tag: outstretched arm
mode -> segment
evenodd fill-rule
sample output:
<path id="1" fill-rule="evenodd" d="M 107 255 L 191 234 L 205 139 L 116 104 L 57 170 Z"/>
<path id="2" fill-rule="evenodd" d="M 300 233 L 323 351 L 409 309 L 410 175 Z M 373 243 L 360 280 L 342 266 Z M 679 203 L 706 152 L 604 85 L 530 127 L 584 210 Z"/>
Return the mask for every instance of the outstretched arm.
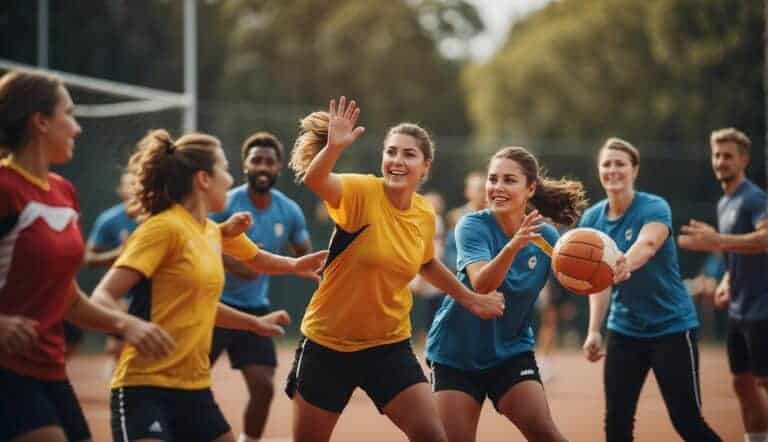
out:
<path id="1" fill-rule="evenodd" d="M 339 100 L 337 108 L 336 100 L 331 100 L 329 106 L 329 116 L 328 139 L 326 146 L 317 154 L 308 167 L 303 182 L 308 187 L 321 199 L 327 202 L 333 207 L 338 207 L 341 200 L 341 180 L 332 171 L 338 159 L 344 150 L 352 144 L 365 131 L 363 127 L 355 127 L 360 111 L 353 99 L 347 106 L 346 99 L 343 95 Z"/>
<path id="2" fill-rule="evenodd" d="M 470 290 L 463 284 L 437 259 L 432 259 L 421 267 L 420 274 L 428 282 L 450 296 L 474 314 L 482 318 L 491 318 L 503 315 L 505 305 L 503 295 L 494 291 L 484 295 L 481 295 Z"/>
<path id="3" fill-rule="evenodd" d="M 744 254 L 756 254 L 763 253 L 768 250 L 768 220 L 763 220 L 753 232 L 742 234 L 725 234 L 719 233 L 709 224 L 696 220 L 691 220 L 688 225 L 683 226 L 681 230 L 683 234 L 678 237 L 678 243 L 680 247 L 695 251 L 725 251 Z"/>

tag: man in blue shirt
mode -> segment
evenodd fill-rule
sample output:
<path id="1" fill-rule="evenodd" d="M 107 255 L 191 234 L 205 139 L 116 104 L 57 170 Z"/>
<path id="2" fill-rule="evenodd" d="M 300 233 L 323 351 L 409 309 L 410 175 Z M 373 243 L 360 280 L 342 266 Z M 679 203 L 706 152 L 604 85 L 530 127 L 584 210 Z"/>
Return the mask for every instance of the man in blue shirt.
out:
<path id="1" fill-rule="evenodd" d="M 768 441 L 768 396 L 766 388 L 768 384 L 768 276 L 768 256 L 765 239 L 768 235 L 768 199 L 765 192 L 745 177 L 745 171 L 749 163 L 751 142 L 745 134 L 732 127 L 713 131 L 710 138 L 712 167 L 716 178 L 725 192 L 717 205 L 719 235 L 709 225 L 693 220 L 683 230 L 684 234 L 679 239 L 681 246 L 695 250 L 725 250 L 727 260 L 727 271 L 715 293 L 715 303 L 722 305 L 729 304 L 729 326 L 727 344 L 730 369 L 734 376 L 734 387 L 740 402 L 747 441 Z"/>
<path id="2" fill-rule="evenodd" d="M 252 215 L 253 223 L 245 234 L 262 249 L 276 254 L 288 247 L 292 248 L 295 255 L 301 256 L 312 250 L 304 216 L 298 204 L 273 187 L 283 166 L 283 145 L 274 135 L 264 132 L 258 132 L 249 137 L 242 146 L 242 164 L 247 183 L 229 191 L 227 208 L 212 218 L 220 223 L 236 212 L 247 211 Z M 212 365 L 223 351 L 227 350 L 232 368 L 241 370 L 249 390 L 250 398 L 245 410 L 244 423 L 244 432 L 240 435 L 239 442 L 256 441 L 261 437 L 274 393 L 273 381 L 276 364 L 276 351 L 272 339 L 246 332 L 215 327 L 210 359 Z M 224 255 L 224 263 L 227 270 L 226 282 L 221 301 L 230 306 L 253 315 L 264 315 L 271 310 L 268 296 L 269 275 L 255 273 L 233 259 Z"/>

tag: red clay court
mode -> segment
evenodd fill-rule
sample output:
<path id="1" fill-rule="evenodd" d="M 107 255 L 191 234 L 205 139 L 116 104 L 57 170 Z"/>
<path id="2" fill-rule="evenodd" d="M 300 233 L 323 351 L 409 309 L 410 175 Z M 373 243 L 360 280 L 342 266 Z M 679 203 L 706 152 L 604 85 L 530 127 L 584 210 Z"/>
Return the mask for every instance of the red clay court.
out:
<path id="1" fill-rule="evenodd" d="M 553 359 L 556 371 L 554 380 L 545 386 L 555 421 L 565 435 L 573 442 L 590 442 L 603 440 L 602 423 L 603 404 L 601 378 L 603 364 L 589 364 L 576 350 L 565 350 L 557 352 Z M 739 441 L 743 439 L 742 426 L 738 403 L 733 392 L 724 347 L 705 347 L 701 349 L 701 378 L 704 416 L 724 441 Z M 111 440 L 108 383 L 104 375 L 106 356 L 76 356 L 69 364 L 69 374 L 83 406 L 96 442 Z M 385 416 L 379 415 L 372 403 L 362 391 L 357 390 L 341 418 L 332 437 L 332 441 L 349 442 L 405 441 L 405 437 Z M 635 440 L 639 442 L 664 442 L 681 440 L 673 429 L 654 378 L 649 376 L 640 398 L 635 427 Z M 213 371 L 213 385 L 216 398 L 237 436 L 242 428 L 241 415 L 247 395 L 240 373 L 230 369 L 228 361 L 223 356 Z M 277 392 L 263 440 L 267 442 L 290 441 L 291 403 L 282 390 L 292 359 L 293 349 L 283 345 L 279 353 L 279 364 L 276 379 Z M 478 430 L 478 441 L 524 441 L 523 437 L 512 424 L 494 411 L 492 405 L 486 401 Z"/>

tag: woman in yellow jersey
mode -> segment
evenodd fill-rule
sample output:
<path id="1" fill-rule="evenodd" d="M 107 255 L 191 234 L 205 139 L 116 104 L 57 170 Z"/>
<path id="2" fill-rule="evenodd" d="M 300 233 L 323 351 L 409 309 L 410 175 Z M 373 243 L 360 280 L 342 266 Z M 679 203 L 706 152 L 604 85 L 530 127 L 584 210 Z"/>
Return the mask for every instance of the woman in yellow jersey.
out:
<path id="1" fill-rule="evenodd" d="M 435 214 L 416 189 L 428 173 L 433 160 L 434 146 L 427 132 L 416 124 L 402 123 L 392 128 L 385 139 L 381 167 L 382 176 L 331 173 L 337 159 L 365 130 L 355 126 L 360 111 L 355 102 L 341 97 L 337 105 L 332 99 L 328 113 L 316 112 L 302 120 L 303 133 L 297 141 L 290 164 L 301 180 L 325 202 L 330 216 L 336 224 L 322 280 L 307 309 L 301 327 L 303 336 L 286 389 L 294 404 L 293 441 L 328 441 L 342 410 L 358 386 L 371 397 L 378 409 L 397 425 L 411 441 L 445 441 L 446 437 L 422 370 L 410 346 L 412 297 L 407 286 L 417 273 L 478 316 L 490 318 L 503 314 L 503 297 L 495 292 L 480 296 L 466 288 L 434 256 Z"/>
<path id="2" fill-rule="evenodd" d="M 96 301 L 110 305 L 134 287 L 131 313 L 157 323 L 170 334 L 177 346 L 166 358 L 151 360 L 139 355 L 130 344 L 121 354 L 111 384 L 112 427 L 114 440 L 235 441 L 230 428 L 214 400 L 210 388 L 209 354 L 214 326 L 239 329 L 270 336 L 283 333 L 281 326 L 289 321 L 286 311 L 278 311 L 262 317 L 251 316 L 218 303 L 225 280 L 221 253 L 242 261 L 256 271 L 267 273 L 293 273 L 308 275 L 320 267 L 327 252 L 319 252 L 296 258 L 278 256 L 262 251 L 243 234 L 224 238 L 218 225 L 208 219 L 209 213 L 223 210 L 226 203 L 226 193 L 233 181 L 227 170 L 227 161 L 218 139 L 204 134 L 188 134 L 174 142 L 166 131 L 156 130 L 144 137 L 129 164 L 129 169 L 136 177 L 135 199 L 142 212 L 148 216 L 128 239 L 122 254 L 97 287 L 93 296 Z"/>

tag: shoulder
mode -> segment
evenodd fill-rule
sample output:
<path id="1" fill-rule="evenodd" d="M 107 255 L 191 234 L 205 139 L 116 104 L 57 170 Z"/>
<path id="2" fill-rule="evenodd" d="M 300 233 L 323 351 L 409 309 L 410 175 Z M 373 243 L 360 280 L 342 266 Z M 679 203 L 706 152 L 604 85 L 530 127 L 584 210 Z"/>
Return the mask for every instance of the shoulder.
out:
<path id="1" fill-rule="evenodd" d="M 232 204 L 233 202 L 238 201 L 247 196 L 247 187 L 246 183 L 236 187 L 230 190 L 227 195 L 228 197 L 228 204 Z"/>
<path id="2" fill-rule="evenodd" d="M 272 196 L 273 200 L 277 205 L 291 209 L 300 210 L 300 207 L 297 202 L 286 195 L 278 189 L 271 189 L 270 192 Z"/>
<path id="3" fill-rule="evenodd" d="M 430 203 L 420 194 L 416 193 L 413 200 L 414 210 L 418 211 L 421 214 L 432 217 L 436 216 L 434 209 Z"/>
<path id="4" fill-rule="evenodd" d="M 667 211 L 671 211 L 669 203 L 662 197 L 657 195 L 644 192 L 638 192 L 636 196 L 639 200 L 640 204 L 640 207 L 644 208 L 657 209 L 662 209 Z"/>
<path id="5" fill-rule="evenodd" d="M 557 229 L 552 225 L 548 223 L 544 223 L 541 228 L 539 232 L 542 236 L 550 245 L 554 245 L 557 241 L 559 239 L 560 235 Z"/>
<path id="6" fill-rule="evenodd" d="M 383 185 L 383 179 L 374 175 L 370 174 L 363 174 L 345 173 L 338 175 L 344 185 L 347 186 L 349 185 L 367 187 L 375 187 Z"/>
<path id="7" fill-rule="evenodd" d="M 74 196 L 76 192 L 74 185 L 68 180 L 60 175 L 53 172 L 49 172 L 48 179 L 51 189 L 55 187 L 60 189 Z"/>
<path id="8" fill-rule="evenodd" d="M 491 220 L 493 216 L 489 210 L 487 209 L 476 212 L 467 213 L 458 220 L 456 227 L 456 232 L 470 232 L 477 233 L 490 231 L 492 226 Z"/>
<path id="9" fill-rule="evenodd" d="M 766 192 L 756 185 L 750 181 L 748 181 L 749 185 L 746 192 L 746 198 L 751 202 L 761 203 L 765 203 L 767 196 Z"/>
<path id="10" fill-rule="evenodd" d="M 607 203 L 607 199 L 603 199 L 586 209 L 582 215 L 581 224 L 590 223 L 596 221 L 600 214 L 604 212 Z"/>

